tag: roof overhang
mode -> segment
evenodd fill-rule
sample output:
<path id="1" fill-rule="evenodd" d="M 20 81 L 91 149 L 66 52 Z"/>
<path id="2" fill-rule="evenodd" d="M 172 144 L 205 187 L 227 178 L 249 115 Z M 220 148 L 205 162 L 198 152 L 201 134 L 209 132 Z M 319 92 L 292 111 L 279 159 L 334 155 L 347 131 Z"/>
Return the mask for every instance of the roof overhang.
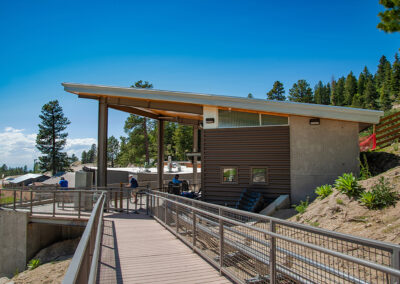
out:
<path id="1" fill-rule="evenodd" d="M 204 106 L 209 106 L 247 111 L 254 111 L 262 113 L 270 113 L 305 116 L 357 122 L 367 124 L 377 124 L 383 115 L 382 111 L 369 110 L 345 107 L 330 106 L 324 105 L 255 99 L 185 92 L 169 91 L 150 89 L 122 87 L 116 87 L 93 85 L 70 83 L 61 83 L 64 87 L 65 91 L 76 94 L 83 98 L 97 99 L 105 96 L 110 107 L 129 107 L 121 110 L 129 112 L 129 110 L 140 112 L 145 116 L 162 119 L 173 118 L 188 122 L 200 122 L 202 119 L 202 110 Z"/>

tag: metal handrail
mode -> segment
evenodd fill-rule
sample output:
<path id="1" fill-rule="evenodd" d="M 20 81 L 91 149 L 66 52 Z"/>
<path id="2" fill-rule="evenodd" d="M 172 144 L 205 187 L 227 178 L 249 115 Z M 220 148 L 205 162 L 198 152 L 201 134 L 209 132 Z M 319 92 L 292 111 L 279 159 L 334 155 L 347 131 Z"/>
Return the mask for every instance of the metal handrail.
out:
<path id="1" fill-rule="evenodd" d="M 338 239 L 345 240 L 350 242 L 354 241 L 355 243 L 360 244 L 377 247 L 381 249 L 385 249 L 390 252 L 394 249 L 400 250 L 400 245 L 382 241 L 379 241 L 362 237 L 355 236 L 325 229 L 285 220 L 274 217 L 259 214 L 228 207 L 205 202 L 197 200 L 190 200 L 191 203 L 198 204 L 203 206 L 212 207 L 218 210 L 221 208 L 226 212 L 228 212 L 244 216 L 251 217 L 264 220 L 269 222 L 271 221 L 277 224 L 285 225 L 286 226 L 320 234 L 325 236 L 334 237 Z M 188 198 L 176 195 L 172 195 L 167 193 L 161 192 L 154 192 L 161 195 L 165 195 L 182 200 L 183 201 L 188 202 Z"/>
<path id="2" fill-rule="evenodd" d="M 85 283 L 96 283 L 97 267 L 99 259 L 99 254 L 102 228 L 103 222 L 102 223 L 105 200 L 105 194 L 103 191 L 100 197 L 97 201 L 88 222 L 80 241 L 69 266 L 62 283 L 66 284 Z M 93 232 L 96 232 L 94 240 L 93 237 Z"/>
<path id="3" fill-rule="evenodd" d="M 294 223 L 270 217 L 242 211 L 217 205 L 189 199 L 182 197 L 159 192 L 153 192 L 149 191 L 148 196 L 158 199 L 164 200 L 165 214 L 167 213 L 167 203 L 175 204 L 176 208 L 180 207 L 185 208 L 193 212 L 193 216 L 202 214 L 204 216 L 215 219 L 215 221 L 209 220 L 205 217 L 199 218 L 208 223 L 213 224 L 214 228 L 219 228 L 220 233 L 223 229 L 233 230 L 223 224 L 237 225 L 263 234 L 270 237 L 270 243 L 266 245 L 271 251 L 278 251 L 283 252 L 284 250 L 276 245 L 275 239 L 279 239 L 294 244 L 353 263 L 384 273 L 392 277 L 392 283 L 396 283 L 400 278 L 400 270 L 360 258 L 333 250 L 314 244 L 305 242 L 280 234 L 273 230 L 269 231 L 244 222 L 222 216 L 222 212 L 233 212 L 242 216 L 254 217 L 269 221 L 272 229 L 277 224 L 282 224 L 291 227 L 324 235 L 342 240 L 380 249 L 389 252 L 398 257 L 400 245 L 385 243 L 335 232 Z M 369 283 L 326 265 L 304 257 L 289 251 L 290 255 L 308 264 L 344 279 L 356 283 Z M 203 230 L 212 236 L 218 239 L 224 244 L 223 234 L 211 231 L 203 225 L 195 223 L 195 218 L 192 223 L 190 220 L 184 220 L 191 217 L 179 216 L 179 212 L 173 212 L 177 222 L 188 222 L 190 226 L 193 226 L 193 230 Z M 296 272 L 277 264 L 270 255 L 265 263 L 271 267 L 270 271 L 275 271 L 276 269 L 281 273 L 289 275 L 301 282 L 306 283 L 310 283 L 310 281 L 301 277 L 296 277 Z M 227 244 L 243 252 L 251 257 L 257 258 L 252 248 L 248 247 L 244 249 L 231 241 L 227 240 Z M 166 215 L 164 215 L 164 221 L 153 215 L 157 220 L 168 228 L 186 243 L 188 242 L 178 234 L 178 229 L 172 230 L 166 222 Z M 218 214 L 195 207 L 195 205 L 206 206 L 214 209 L 218 209 Z M 204 254 L 194 246 L 195 239 L 192 244 L 187 244 L 200 254 Z M 232 274 L 225 269 L 220 261 L 220 270 L 230 275 Z M 270 279 L 274 284 L 275 275 L 270 275 Z M 159 201 L 157 201 L 157 214 L 159 214 Z M 399 264 L 393 263 L 391 264 L 396 266 Z M 202 256 L 208 258 L 206 254 Z M 156 205 L 152 202 L 151 206 Z M 222 253 L 219 258 L 222 259 Z M 251 234 L 247 237 L 251 238 Z"/>

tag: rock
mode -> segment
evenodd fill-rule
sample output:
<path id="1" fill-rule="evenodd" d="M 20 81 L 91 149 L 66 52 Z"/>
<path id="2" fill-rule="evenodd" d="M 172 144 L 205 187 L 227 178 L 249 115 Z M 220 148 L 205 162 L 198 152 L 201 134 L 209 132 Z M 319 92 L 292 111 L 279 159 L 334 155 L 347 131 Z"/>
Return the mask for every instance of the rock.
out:
<path id="1" fill-rule="evenodd" d="M 0 284 L 3 284 L 10 283 L 10 279 L 6 277 L 1 277 L 0 280 Z"/>

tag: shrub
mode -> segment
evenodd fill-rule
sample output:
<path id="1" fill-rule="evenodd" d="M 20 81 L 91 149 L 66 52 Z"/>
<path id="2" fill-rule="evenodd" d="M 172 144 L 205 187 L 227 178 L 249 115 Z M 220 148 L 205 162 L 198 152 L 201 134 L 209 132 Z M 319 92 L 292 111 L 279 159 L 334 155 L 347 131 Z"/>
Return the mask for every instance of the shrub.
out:
<path id="1" fill-rule="evenodd" d="M 336 201 L 337 204 L 342 205 L 344 204 L 343 200 L 339 198 L 337 198 Z"/>
<path id="2" fill-rule="evenodd" d="M 28 269 L 31 270 L 32 270 L 36 268 L 40 265 L 40 260 L 38 259 L 31 259 L 29 263 L 28 264 Z"/>
<path id="3" fill-rule="evenodd" d="M 302 214 L 305 212 L 309 204 L 309 197 L 307 197 L 306 201 L 300 201 L 300 204 L 296 205 L 294 205 L 295 210 L 299 213 Z"/>
<path id="4" fill-rule="evenodd" d="M 318 196 L 318 198 L 323 199 L 329 196 L 333 191 L 332 187 L 333 186 L 325 184 L 327 185 L 323 185 L 316 188 L 315 192 Z"/>
<path id="5" fill-rule="evenodd" d="M 345 194 L 350 197 L 358 198 L 363 190 L 358 184 L 356 179 L 355 176 L 354 177 L 352 173 L 346 173 L 341 176 L 335 181 L 335 188 L 339 190 L 340 192 Z"/>
<path id="6" fill-rule="evenodd" d="M 377 183 L 373 186 L 371 191 L 362 193 L 361 196 L 360 202 L 369 209 L 382 209 L 389 206 L 393 205 L 394 206 L 399 198 L 398 194 L 393 189 L 387 181 L 382 176 Z"/>

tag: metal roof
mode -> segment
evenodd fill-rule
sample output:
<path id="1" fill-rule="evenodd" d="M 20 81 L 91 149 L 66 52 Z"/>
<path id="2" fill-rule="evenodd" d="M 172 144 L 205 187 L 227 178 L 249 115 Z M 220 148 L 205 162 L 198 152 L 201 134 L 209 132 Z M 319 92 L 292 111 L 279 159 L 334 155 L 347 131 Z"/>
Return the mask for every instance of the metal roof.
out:
<path id="1" fill-rule="evenodd" d="M 380 117 L 383 116 L 383 111 L 378 111 L 354 108 L 312 104 L 283 101 L 277 101 L 229 96 L 184 92 L 137 88 L 104 86 L 72 83 L 62 83 L 65 91 L 89 98 L 96 99 L 100 97 L 114 98 L 143 101 L 149 102 L 153 101 L 158 102 L 164 102 L 180 104 L 187 104 L 193 106 L 211 106 L 223 108 L 229 108 L 246 111 L 253 111 L 302 116 L 314 117 L 374 124 L 379 123 Z"/>
<path id="2" fill-rule="evenodd" d="M 20 176 L 16 178 L 9 182 L 12 183 L 18 183 L 23 182 L 30 179 L 35 179 L 40 177 L 44 175 L 40 174 L 36 174 L 31 173 L 27 174 Z"/>

